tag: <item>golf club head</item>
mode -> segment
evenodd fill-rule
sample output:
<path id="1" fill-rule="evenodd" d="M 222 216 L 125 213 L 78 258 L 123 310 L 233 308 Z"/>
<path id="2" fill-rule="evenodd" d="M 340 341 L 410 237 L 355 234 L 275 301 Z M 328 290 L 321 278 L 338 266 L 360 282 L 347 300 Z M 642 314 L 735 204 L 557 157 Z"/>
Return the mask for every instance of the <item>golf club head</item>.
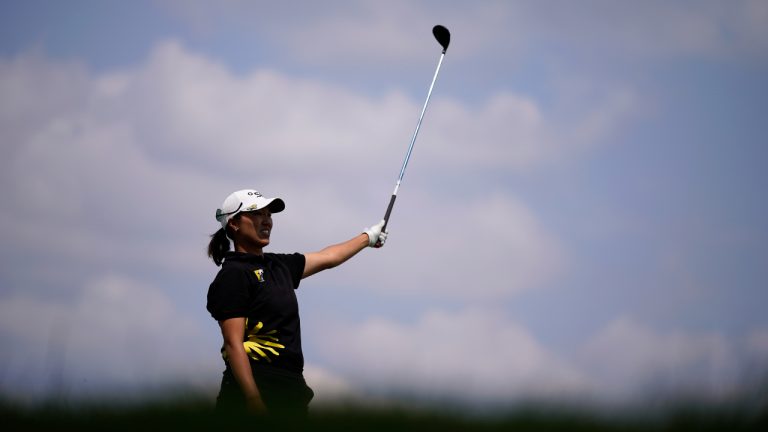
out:
<path id="1" fill-rule="evenodd" d="M 447 49 L 450 42 L 450 34 L 449 30 L 445 27 L 441 25 L 434 26 L 432 31 L 434 36 L 438 42 L 443 48 L 443 53 L 445 53 Z"/>

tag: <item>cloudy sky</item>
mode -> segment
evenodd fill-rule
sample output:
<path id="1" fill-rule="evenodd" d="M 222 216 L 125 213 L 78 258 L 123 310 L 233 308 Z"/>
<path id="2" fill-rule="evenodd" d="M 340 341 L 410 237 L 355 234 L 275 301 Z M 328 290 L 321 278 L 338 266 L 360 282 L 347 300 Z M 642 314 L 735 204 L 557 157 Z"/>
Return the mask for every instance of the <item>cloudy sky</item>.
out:
<path id="1" fill-rule="evenodd" d="M 765 377 L 768 363 L 768 173 L 768 3 L 761 1 L 499 1 L 277 2 L 255 1 L 93 1 L 5 1 L 0 4 L 0 236 L 0 393 L 26 399 L 144 393 L 168 386 L 188 386 L 214 394 L 222 371 L 219 328 L 205 310 L 206 291 L 217 269 L 203 253 L 210 234 L 218 228 L 213 214 L 228 193 L 245 187 L 285 199 L 288 210 L 276 216 L 270 251 L 309 252 L 348 239 L 382 218 L 440 53 L 430 29 L 440 22 L 452 31 L 452 39 L 389 226 L 390 236 L 384 249 L 365 251 L 344 266 L 303 281 L 299 292 L 308 380 L 321 399 L 401 394 L 503 403 L 523 398 L 622 400 L 689 393 L 719 398 L 745 394 Z"/>

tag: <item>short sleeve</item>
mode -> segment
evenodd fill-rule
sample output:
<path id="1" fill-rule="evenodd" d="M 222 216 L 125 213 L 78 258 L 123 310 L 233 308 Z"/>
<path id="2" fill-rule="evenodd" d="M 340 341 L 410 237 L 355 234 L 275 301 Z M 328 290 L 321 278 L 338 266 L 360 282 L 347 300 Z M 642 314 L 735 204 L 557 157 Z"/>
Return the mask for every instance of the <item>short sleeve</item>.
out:
<path id="1" fill-rule="evenodd" d="M 289 270 L 291 277 L 294 290 L 298 288 L 303 275 L 306 260 L 304 255 L 299 253 L 295 253 L 291 254 L 282 254 L 281 256 L 282 260 Z"/>
<path id="2" fill-rule="evenodd" d="M 238 317 L 247 317 L 249 301 L 249 283 L 244 271 L 239 268 L 226 267 L 221 269 L 209 287 L 207 298 L 207 309 L 217 321 Z"/>

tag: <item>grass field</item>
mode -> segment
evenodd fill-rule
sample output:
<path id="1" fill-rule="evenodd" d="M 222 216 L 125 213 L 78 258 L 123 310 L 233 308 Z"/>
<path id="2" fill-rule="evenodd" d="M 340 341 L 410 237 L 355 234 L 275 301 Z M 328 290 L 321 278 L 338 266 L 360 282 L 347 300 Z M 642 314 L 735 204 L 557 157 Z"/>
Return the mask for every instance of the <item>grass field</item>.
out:
<path id="1" fill-rule="evenodd" d="M 273 430 L 321 430 L 410 431 L 440 430 L 445 431 L 602 431 L 606 432 L 677 431 L 768 431 L 768 411 L 765 407 L 749 410 L 738 407 L 682 407 L 668 410 L 664 415 L 645 416 L 641 413 L 606 416 L 573 410 L 531 407 L 512 409 L 505 413 L 481 416 L 462 416 L 455 412 L 442 412 L 429 409 L 328 407 L 313 410 L 307 423 L 299 424 L 290 419 L 277 419 L 222 417 L 213 413 L 210 401 L 183 399 L 124 406 L 93 403 L 68 406 L 61 404 L 45 404 L 24 407 L 8 403 L 0 404 L 0 423 L 3 431 L 96 431 L 179 430 L 226 430 L 224 428 L 241 428 L 245 425 Z"/>

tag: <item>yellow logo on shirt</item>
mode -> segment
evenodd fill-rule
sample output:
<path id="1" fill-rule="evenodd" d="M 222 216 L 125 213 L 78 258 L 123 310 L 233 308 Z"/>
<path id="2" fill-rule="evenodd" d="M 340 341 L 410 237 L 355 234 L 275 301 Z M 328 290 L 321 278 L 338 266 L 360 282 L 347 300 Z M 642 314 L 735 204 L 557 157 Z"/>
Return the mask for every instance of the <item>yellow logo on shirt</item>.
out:
<path id="1" fill-rule="evenodd" d="M 264 273 L 263 269 L 258 269 L 253 271 L 256 277 L 259 282 L 264 282 Z"/>
<path id="2" fill-rule="evenodd" d="M 245 324 L 245 336 L 246 340 L 242 343 L 247 355 L 252 359 L 256 361 L 263 359 L 270 363 L 273 361 L 271 360 L 281 354 L 277 351 L 284 349 L 284 345 L 278 343 L 277 332 L 275 329 L 265 332 L 261 332 L 264 326 L 263 322 L 258 322 L 252 329 L 248 329 L 249 320 L 246 317 Z M 228 355 L 226 349 L 222 347 L 221 352 L 224 360 L 228 361 Z"/>

